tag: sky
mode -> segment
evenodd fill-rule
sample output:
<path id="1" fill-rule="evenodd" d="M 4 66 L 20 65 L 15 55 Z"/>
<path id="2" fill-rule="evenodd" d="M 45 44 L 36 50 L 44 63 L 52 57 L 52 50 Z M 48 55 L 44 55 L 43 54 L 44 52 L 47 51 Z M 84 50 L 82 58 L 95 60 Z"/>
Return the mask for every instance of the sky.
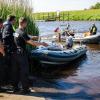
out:
<path id="1" fill-rule="evenodd" d="M 81 10 L 87 8 L 89 8 L 92 4 L 93 6 L 96 2 L 100 2 L 100 0 L 33 0 L 34 13 L 35 12 L 41 12 L 56 11 L 62 11 L 77 10 Z"/>

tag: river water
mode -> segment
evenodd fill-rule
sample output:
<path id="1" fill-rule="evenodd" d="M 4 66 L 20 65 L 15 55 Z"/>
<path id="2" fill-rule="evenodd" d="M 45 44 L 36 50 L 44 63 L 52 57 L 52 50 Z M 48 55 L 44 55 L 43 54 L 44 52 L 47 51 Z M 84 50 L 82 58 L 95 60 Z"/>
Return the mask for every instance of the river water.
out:
<path id="1" fill-rule="evenodd" d="M 37 93 L 34 93 L 35 96 L 44 97 L 45 97 L 46 100 L 100 100 L 100 45 L 95 45 L 91 44 L 93 45 L 87 45 L 88 49 L 86 56 L 83 57 L 75 61 L 68 65 L 62 66 L 47 66 L 38 68 L 34 71 L 34 75 L 38 77 L 38 78 L 34 79 L 34 87 L 33 87 L 36 92 Z M 62 22 L 38 22 L 37 24 L 39 27 L 41 34 L 43 34 L 48 31 L 53 32 L 52 30 L 56 28 L 58 26 L 64 23 Z M 88 29 L 93 22 L 70 22 L 71 25 L 75 30 L 83 32 L 88 30 Z M 98 28 L 98 31 L 100 31 L 100 22 L 95 22 Z M 67 23 L 66 21 L 65 23 Z"/>
<path id="2" fill-rule="evenodd" d="M 45 35 L 49 34 L 54 33 L 54 30 L 58 27 L 60 27 L 62 29 L 66 28 L 66 26 L 69 22 L 70 26 L 70 28 L 76 32 L 77 34 L 77 32 L 80 33 L 89 31 L 89 29 L 91 26 L 91 25 L 95 23 L 98 29 L 98 32 L 100 32 L 100 21 L 87 21 L 89 22 L 85 21 L 72 21 L 66 22 L 68 21 L 64 22 L 60 21 L 61 22 L 37 22 L 37 25 L 39 28 L 41 35 Z"/>

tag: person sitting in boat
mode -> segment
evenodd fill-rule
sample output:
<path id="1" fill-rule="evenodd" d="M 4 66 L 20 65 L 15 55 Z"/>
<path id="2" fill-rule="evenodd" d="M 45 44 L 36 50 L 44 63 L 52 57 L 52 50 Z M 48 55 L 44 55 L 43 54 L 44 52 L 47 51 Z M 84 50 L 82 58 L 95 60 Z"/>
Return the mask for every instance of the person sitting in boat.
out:
<path id="1" fill-rule="evenodd" d="M 66 36 L 67 33 L 70 32 L 70 25 L 69 23 L 65 29 L 63 29 L 63 31 L 62 36 Z"/>
<path id="2" fill-rule="evenodd" d="M 64 36 L 68 33 L 72 36 L 76 35 L 74 33 L 74 29 L 73 31 L 70 27 L 70 25 L 69 23 L 66 29 L 65 27 L 63 34 L 62 35 Z"/>
<path id="3" fill-rule="evenodd" d="M 66 43 L 67 49 L 69 49 L 73 47 L 73 36 L 68 33 L 66 35 Z"/>
<path id="4" fill-rule="evenodd" d="M 61 42 L 61 31 L 59 27 L 57 27 L 54 31 L 58 38 L 58 42 Z"/>
<path id="5" fill-rule="evenodd" d="M 95 24 L 94 23 L 90 29 L 90 35 L 96 35 L 97 31 L 97 28 Z"/>
<path id="6" fill-rule="evenodd" d="M 66 30 L 70 30 L 70 26 L 71 27 L 69 23 L 68 24 Z"/>

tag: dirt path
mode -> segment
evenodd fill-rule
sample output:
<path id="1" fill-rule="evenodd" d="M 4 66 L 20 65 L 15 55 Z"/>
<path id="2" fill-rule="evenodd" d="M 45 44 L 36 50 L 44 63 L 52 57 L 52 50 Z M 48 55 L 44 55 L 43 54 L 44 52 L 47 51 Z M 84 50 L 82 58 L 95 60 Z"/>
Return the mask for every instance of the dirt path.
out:
<path id="1" fill-rule="evenodd" d="M 46 100 L 44 99 L 45 98 L 32 96 L 28 95 L 30 96 L 18 95 L 10 94 L 6 94 L 0 93 L 0 100 Z"/>

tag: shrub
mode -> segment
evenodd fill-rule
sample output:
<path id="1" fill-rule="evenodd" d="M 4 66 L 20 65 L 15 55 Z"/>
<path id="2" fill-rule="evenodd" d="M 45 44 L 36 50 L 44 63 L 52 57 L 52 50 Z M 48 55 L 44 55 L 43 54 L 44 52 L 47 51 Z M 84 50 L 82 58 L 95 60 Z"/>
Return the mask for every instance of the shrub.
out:
<path id="1" fill-rule="evenodd" d="M 12 14 L 12 15 L 16 15 L 17 22 L 16 23 L 15 28 L 19 27 L 18 26 L 18 19 L 23 16 L 24 18 L 25 16 L 28 20 L 28 23 L 27 32 L 33 35 L 38 35 L 39 33 L 38 28 L 35 23 L 33 19 L 33 15 L 32 10 L 30 7 L 24 5 L 27 5 L 25 4 L 25 0 L 20 0 L 23 5 L 19 4 L 19 0 L 14 0 L 16 1 L 12 0 L 15 1 L 13 3 L 9 1 L 12 1 L 10 0 L 0 0 L 0 17 L 2 17 L 5 21 L 7 16 L 7 15 Z"/>

